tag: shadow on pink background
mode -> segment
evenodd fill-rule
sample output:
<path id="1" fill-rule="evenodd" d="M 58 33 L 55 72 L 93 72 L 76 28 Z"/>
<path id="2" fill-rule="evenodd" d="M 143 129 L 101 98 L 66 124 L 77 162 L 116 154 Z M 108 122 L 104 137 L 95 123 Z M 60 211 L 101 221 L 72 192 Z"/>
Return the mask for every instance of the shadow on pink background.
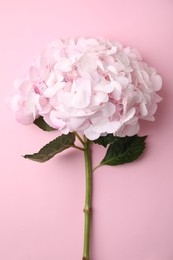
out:
<path id="1" fill-rule="evenodd" d="M 44 164 L 38 164 L 22 158 L 21 154 L 36 152 L 46 143 L 55 137 L 55 134 L 45 133 L 33 126 L 26 127 L 18 124 L 5 104 L 5 98 L 13 92 L 12 83 L 15 78 L 23 77 L 33 59 L 47 43 L 59 37 L 80 36 L 102 36 L 121 41 L 125 45 L 129 45 L 140 50 L 145 60 L 157 69 L 163 77 L 164 85 L 161 94 L 164 98 L 158 109 L 155 123 L 142 123 L 141 134 L 148 134 L 146 153 L 139 160 L 131 164 L 115 167 L 101 167 L 94 175 L 93 211 L 91 249 L 91 260 L 173 260 L 173 161 L 172 150 L 173 118 L 172 114 L 173 94 L 173 0 L 167 0 L 104 0 L 72 0 L 51 0 L 39 1 L 5 0 L 0 2 L 0 60 L 1 90 L 0 101 L 1 123 L 0 205 L 0 260 L 77 260 L 82 258 L 83 236 L 83 211 L 85 184 L 83 156 L 81 152 L 71 150 L 67 151 Z M 94 146 L 94 163 L 98 162 L 103 157 L 104 149 Z"/>

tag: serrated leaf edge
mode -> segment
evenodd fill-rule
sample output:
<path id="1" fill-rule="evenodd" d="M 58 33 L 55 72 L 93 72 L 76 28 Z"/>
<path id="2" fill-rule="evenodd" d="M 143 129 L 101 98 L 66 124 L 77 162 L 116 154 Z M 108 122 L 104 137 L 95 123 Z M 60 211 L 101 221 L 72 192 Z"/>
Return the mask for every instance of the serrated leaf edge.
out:
<path id="1" fill-rule="evenodd" d="M 54 143 L 59 137 L 56 138 L 42 147 L 37 153 L 29 154 L 24 155 L 23 157 L 26 159 L 30 159 L 34 161 L 40 162 L 42 163 L 47 161 L 54 157 L 55 155 L 69 148 L 74 146 L 75 138 L 75 137 L 74 133 L 68 133 L 74 138 L 74 142 L 71 143 L 66 145 L 63 143 L 61 142 L 59 143 L 63 145 L 62 149 L 58 150 L 58 151 L 55 149 L 51 147 L 52 148 L 49 148 L 53 150 L 51 154 L 50 152 L 48 156 L 44 156 L 44 153 L 41 152 L 44 151 L 46 147 L 51 145 L 51 143 Z M 38 159 L 33 157 L 39 155 L 40 153 L 40 158 L 40 159 Z M 60 137 L 64 136 L 66 135 L 62 135 Z M 41 158 L 42 158 L 44 159 L 40 160 Z"/>

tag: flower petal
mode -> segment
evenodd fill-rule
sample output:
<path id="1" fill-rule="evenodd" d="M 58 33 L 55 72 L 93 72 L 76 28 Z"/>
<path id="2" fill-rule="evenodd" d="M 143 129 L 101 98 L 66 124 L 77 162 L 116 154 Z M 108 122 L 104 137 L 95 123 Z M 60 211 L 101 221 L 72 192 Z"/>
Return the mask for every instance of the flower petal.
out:
<path id="1" fill-rule="evenodd" d="M 66 124 L 65 121 L 61 120 L 63 119 L 58 118 L 55 110 L 52 110 L 50 113 L 49 119 L 51 122 L 53 127 L 60 130 L 65 127 Z"/>
<path id="2" fill-rule="evenodd" d="M 99 138 L 100 134 L 93 131 L 92 126 L 91 126 L 85 130 L 84 131 L 85 136 L 90 140 L 95 140 Z"/>
<path id="3" fill-rule="evenodd" d="M 162 79 L 160 75 L 152 75 L 151 78 L 151 80 L 154 91 L 159 91 L 161 89 L 162 85 Z"/>

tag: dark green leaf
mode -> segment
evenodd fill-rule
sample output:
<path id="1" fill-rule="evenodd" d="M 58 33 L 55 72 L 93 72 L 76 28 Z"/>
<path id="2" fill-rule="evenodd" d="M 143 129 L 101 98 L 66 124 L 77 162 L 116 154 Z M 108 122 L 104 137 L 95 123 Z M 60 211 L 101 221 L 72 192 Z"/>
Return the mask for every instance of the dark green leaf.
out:
<path id="1" fill-rule="evenodd" d="M 44 120 L 42 116 L 38 117 L 40 118 L 35 119 L 34 124 L 38 126 L 40 128 L 45 131 L 50 131 L 57 130 L 53 128 L 48 125 Z"/>
<path id="2" fill-rule="evenodd" d="M 95 143 L 101 145 L 105 147 L 109 144 L 113 143 L 120 137 L 117 137 L 112 134 L 108 134 L 105 136 L 101 136 L 97 139 L 93 141 Z"/>
<path id="3" fill-rule="evenodd" d="M 107 152 L 104 158 L 101 162 L 100 164 L 103 165 L 111 165 L 113 166 L 131 162 L 135 160 L 142 154 L 145 147 L 145 140 L 146 136 L 142 137 L 135 135 L 136 136 L 128 137 L 128 136 L 120 138 L 116 138 L 118 139 L 113 143 L 109 145 Z"/>
<path id="4" fill-rule="evenodd" d="M 44 146 L 38 153 L 31 154 L 29 155 L 25 155 L 24 158 L 26 158 L 39 162 L 45 162 L 52 158 L 53 157 L 57 154 L 68 148 L 73 146 L 75 141 L 75 135 L 74 133 L 70 133 L 67 135 L 62 135 L 58 137 L 49 143 Z"/>

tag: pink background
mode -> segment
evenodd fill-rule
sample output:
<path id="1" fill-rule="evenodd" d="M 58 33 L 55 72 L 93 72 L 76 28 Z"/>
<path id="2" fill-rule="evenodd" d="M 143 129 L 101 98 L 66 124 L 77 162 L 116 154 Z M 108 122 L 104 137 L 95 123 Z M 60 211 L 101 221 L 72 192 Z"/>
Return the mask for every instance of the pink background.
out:
<path id="1" fill-rule="evenodd" d="M 163 77 L 164 87 L 161 92 L 164 100 L 159 107 L 155 123 L 143 123 L 141 134 L 148 134 L 147 149 L 141 159 L 131 164 L 115 167 L 103 167 L 94 173 L 93 214 L 91 248 L 91 260 L 173 260 L 173 159 L 172 155 L 173 137 L 173 120 L 172 115 L 173 93 L 173 0 L 167 0 L 77 0 L 48 0 L 40 1 L 32 0 L 28 1 L 20 0 L 1 0 L 0 7 L 0 70 L 1 92 L 0 99 L 1 127 L 0 200 L 0 260 L 76 260 L 81 259 L 83 243 L 83 210 L 85 183 L 83 156 L 80 151 L 69 150 L 42 165 L 22 158 L 22 154 L 35 152 L 56 135 L 45 133 L 33 126 L 28 127 L 22 126 L 15 121 L 13 115 L 7 108 L 4 101 L 13 91 L 12 82 L 15 78 L 23 77 L 33 59 L 47 43 L 59 37 L 80 36 L 102 36 L 116 39 L 127 45 L 138 48 L 142 53 L 145 60 L 156 68 Z M 105 151 L 100 147 L 94 147 L 94 163 L 99 162 Z"/>

